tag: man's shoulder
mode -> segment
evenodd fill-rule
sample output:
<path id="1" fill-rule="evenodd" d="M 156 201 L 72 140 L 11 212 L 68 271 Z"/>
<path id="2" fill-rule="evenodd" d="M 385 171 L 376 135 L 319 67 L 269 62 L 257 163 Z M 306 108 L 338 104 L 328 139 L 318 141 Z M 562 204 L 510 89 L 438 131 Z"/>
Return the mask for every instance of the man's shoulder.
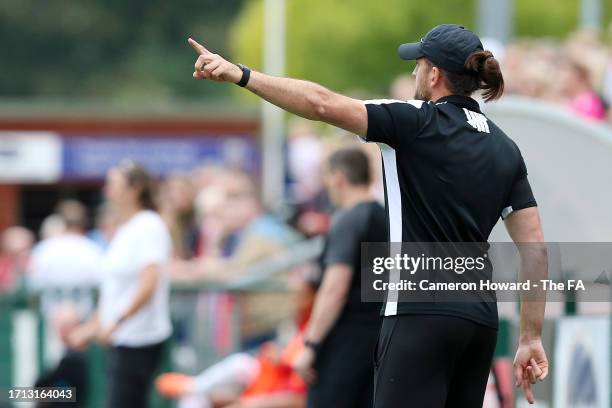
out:
<path id="1" fill-rule="evenodd" d="M 435 110 L 435 106 L 432 102 L 416 99 L 405 100 L 393 99 L 374 99 L 365 101 L 366 107 L 370 110 L 378 111 L 381 108 L 389 112 L 392 117 L 400 118 L 404 117 L 411 118 L 418 118 L 429 114 Z"/>
<path id="2" fill-rule="evenodd" d="M 360 225 L 366 222 L 368 218 L 370 218 L 372 213 L 385 214 L 385 210 L 383 206 L 376 201 L 373 200 L 359 203 L 350 208 L 344 209 L 339 211 L 334 215 L 334 219 L 332 223 L 332 228 L 339 228 L 352 227 L 356 228 Z"/>

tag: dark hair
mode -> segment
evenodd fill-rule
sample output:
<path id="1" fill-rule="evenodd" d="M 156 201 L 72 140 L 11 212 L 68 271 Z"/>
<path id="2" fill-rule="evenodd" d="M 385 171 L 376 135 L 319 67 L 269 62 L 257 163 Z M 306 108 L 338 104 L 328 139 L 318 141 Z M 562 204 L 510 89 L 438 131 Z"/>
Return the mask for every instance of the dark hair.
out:
<path id="1" fill-rule="evenodd" d="M 55 212 L 59 215 L 67 228 L 85 229 L 87 226 L 87 210 L 83 204 L 76 200 L 63 200 L 57 204 Z"/>
<path id="2" fill-rule="evenodd" d="M 368 186 L 371 182 L 371 176 L 369 162 L 368 158 L 364 152 L 357 148 L 345 148 L 337 151 L 331 155 L 328 161 L 330 170 L 338 170 L 343 172 L 348 181 L 353 185 Z"/>
<path id="3" fill-rule="evenodd" d="M 500 98 L 504 90 L 504 82 L 499 63 L 489 50 L 472 52 L 465 62 L 465 68 L 470 72 L 466 74 L 456 74 L 445 70 L 445 83 L 448 89 L 454 94 L 469 96 L 474 92 L 478 90 L 484 90 L 483 97 L 486 102 Z"/>
<path id="4" fill-rule="evenodd" d="M 156 210 L 157 206 L 155 201 L 156 195 L 156 182 L 146 169 L 140 164 L 130 160 L 121 163 L 116 167 L 124 176 L 129 186 L 139 190 L 138 200 L 141 207 L 145 209 Z"/>

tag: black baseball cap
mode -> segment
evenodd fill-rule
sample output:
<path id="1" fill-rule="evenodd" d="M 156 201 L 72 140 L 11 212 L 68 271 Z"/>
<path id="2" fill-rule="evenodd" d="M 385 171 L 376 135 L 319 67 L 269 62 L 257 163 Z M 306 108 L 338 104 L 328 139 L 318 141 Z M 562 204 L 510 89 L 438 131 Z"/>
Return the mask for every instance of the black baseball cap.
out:
<path id="1" fill-rule="evenodd" d="M 465 67 L 465 62 L 472 52 L 484 50 L 482 44 L 478 36 L 471 31 L 462 26 L 453 24 L 443 24 L 435 27 L 430 31 L 417 43 L 408 43 L 400 45 L 398 49 L 398 53 L 401 58 L 405 60 L 416 60 L 424 57 L 430 60 L 434 65 L 453 73 L 460 74 L 468 72 Z"/>

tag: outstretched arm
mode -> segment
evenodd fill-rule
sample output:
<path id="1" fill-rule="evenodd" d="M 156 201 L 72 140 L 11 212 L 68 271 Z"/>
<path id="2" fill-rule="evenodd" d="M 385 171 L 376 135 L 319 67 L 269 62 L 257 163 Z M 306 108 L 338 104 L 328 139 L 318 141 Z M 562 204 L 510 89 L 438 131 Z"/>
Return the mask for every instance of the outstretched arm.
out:
<path id="1" fill-rule="evenodd" d="M 309 81 L 287 78 L 270 76 L 253 70 L 246 88 L 267 101 L 287 111 L 307 119 L 325 122 L 361 136 L 365 136 L 367 129 L 367 114 L 364 102 L 331 91 L 323 86 Z M 195 65 L 194 78 L 225 82 L 238 83 L 242 76 L 242 71 L 238 66 L 211 52 L 190 37 L 188 41 L 198 55 Z"/>

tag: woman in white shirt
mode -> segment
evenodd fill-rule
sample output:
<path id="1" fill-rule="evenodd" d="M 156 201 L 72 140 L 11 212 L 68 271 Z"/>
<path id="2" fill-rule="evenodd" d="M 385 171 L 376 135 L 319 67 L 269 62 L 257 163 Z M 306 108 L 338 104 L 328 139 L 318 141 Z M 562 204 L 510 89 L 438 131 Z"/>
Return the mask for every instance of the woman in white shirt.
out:
<path id="1" fill-rule="evenodd" d="M 125 162 L 109 171 L 106 182 L 105 192 L 108 202 L 120 216 L 121 222 L 102 260 L 100 297 L 96 316 L 73 332 L 71 338 L 72 347 L 81 348 L 94 338 L 108 346 L 107 371 L 107 408 L 135 408 L 146 407 L 153 375 L 160 361 L 164 342 L 172 334 L 169 313 L 169 279 L 166 266 L 171 255 L 171 239 L 166 225 L 155 211 L 154 198 L 154 182 L 144 168 L 132 162 Z"/>

